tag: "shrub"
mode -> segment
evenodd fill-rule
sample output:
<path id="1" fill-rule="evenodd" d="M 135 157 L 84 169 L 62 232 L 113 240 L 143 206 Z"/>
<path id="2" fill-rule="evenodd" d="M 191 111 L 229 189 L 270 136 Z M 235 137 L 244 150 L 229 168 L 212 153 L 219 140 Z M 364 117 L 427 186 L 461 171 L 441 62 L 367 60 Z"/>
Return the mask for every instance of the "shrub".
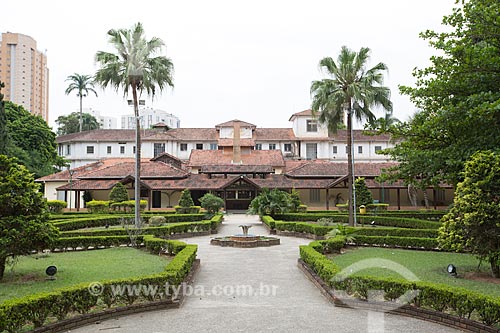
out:
<path id="1" fill-rule="evenodd" d="M 373 199 L 371 191 L 367 187 L 365 182 L 365 178 L 361 177 L 359 177 L 355 180 L 356 196 L 356 204 L 359 208 L 360 205 L 365 205 L 371 204 L 373 203 Z"/>
<path id="2" fill-rule="evenodd" d="M 99 201 L 93 200 L 89 202 L 86 205 L 90 213 L 107 213 L 109 210 L 109 201 Z"/>
<path id="3" fill-rule="evenodd" d="M 200 211 L 201 207 L 199 206 L 194 206 L 186 207 L 176 206 L 174 207 L 176 214 L 198 214 Z"/>
<path id="4" fill-rule="evenodd" d="M 300 198 L 298 191 L 294 188 L 292 188 L 292 190 L 290 194 L 289 193 L 290 204 L 290 208 L 291 212 L 298 212 L 301 205 L 302 204 Z"/>
<path id="5" fill-rule="evenodd" d="M 301 204 L 301 206 L 300 204 L 297 210 L 297 212 L 307 212 L 307 205 L 305 205 Z"/>
<path id="6" fill-rule="evenodd" d="M 187 208 L 193 206 L 194 206 L 194 202 L 188 189 L 184 189 L 181 193 L 181 196 L 179 200 L 179 206 L 182 207 Z"/>
<path id="7" fill-rule="evenodd" d="M 384 203 L 380 203 L 374 204 L 376 203 L 369 203 L 371 204 L 367 204 L 366 207 L 368 211 L 380 212 L 381 211 L 387 211 L 389 204 Z"/>
<path id="8" fill-rule="evenodd" d="M 67 202 L 60 200 L 47 200 L 48 211 L 51 213 L 53 213 L 57 214 L 61 213 L 63 209 L 67 207 Z"/>
<path id="9" fill-rule="evenodd" d="M 250 214 L 265 215 L 272 215 L 289 212 L 291 208 L 291 202 L 289 193 L 276 189 L 270 190 L 266 188 L 263 188 L 261 193 L 254 198 L 250 203 L 248 211 Z"/>
<path id="10" fill-rule="evenodd" d="M 166 223 L 166 218 L 163 216 L 153 216 L 149 218 L 149 224 L 153 225 L 154 226 L 159 226 L 165 223 Z"/>
<path id="11" fill-rule="evenodd" d="M 118 182 L 112 189 L 110 192 L 109 196 L 109 200 L 112 202 L 119 202 L 128 201 L 129 197 L 127 189 L 121 182 Z"/>
<path id="12" fill-rule="evenodd" d="M 220 209 L 224 207 L 224 200 L 221 198 L 217 196 L 210 193 L 206 193 L 202 198 L 200 198 L 201 207 L 202 207 L 210 214 L 216 214 Z"/>

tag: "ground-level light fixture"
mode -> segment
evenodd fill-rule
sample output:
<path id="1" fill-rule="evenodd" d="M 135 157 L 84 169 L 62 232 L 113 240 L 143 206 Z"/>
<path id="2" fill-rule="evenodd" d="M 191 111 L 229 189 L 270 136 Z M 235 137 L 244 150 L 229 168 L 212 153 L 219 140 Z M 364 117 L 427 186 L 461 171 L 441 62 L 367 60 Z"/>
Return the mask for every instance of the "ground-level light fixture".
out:
<path id="1" fill-rule="evenodd" d="M 45 273 L 46 273 L 48 277 L 47 279 L 50 280 L 55 280 L 55 276 L 54 276 L 57 272 L 57 267 L 55 266 L 48 266 L 46 269 Z"/>
<path id="2" fill-rule="evenodd" d="M 452 265 L 454 264 L 449 264 L 447 268 L 447 271 L 451 276 L 456 277 L 457 277 L 457 271 L 456 266 Z"/>

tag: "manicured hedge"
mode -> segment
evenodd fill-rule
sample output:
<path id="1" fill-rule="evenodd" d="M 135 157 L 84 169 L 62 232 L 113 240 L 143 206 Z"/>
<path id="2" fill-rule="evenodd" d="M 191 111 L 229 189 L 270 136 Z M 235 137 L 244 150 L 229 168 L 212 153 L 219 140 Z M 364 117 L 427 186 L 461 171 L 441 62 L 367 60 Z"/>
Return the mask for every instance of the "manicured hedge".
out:
<path id="1" fill-rule="evenodd" d="M 88 217 L 68 219 L 61 221 L 52 221 L 54 225 L 58 227 L 61 231 L 75 230 L 79 229 L 95 227 L 102 227 L 108 225 L 118 225 L 122 224 L 123 220 L 127 219 L 133 223 L 134 216 L 129 214 L 128 215 L 122 214 L 124 215 L 100 215 Z M 166 214 L 164 216 L 167 223 L 182 222 L 191 222 L 203 220 L 205 214 Z M 152 215 L 142 215 L 144 222 L 147 223 Z"/>
<path id="2" fill-rule="evenodd" d="M 219 213 L 219 214 L 214 215 L 210 220 L 210 229 L 213 231 L 217 231 L 219 227 L 223 220 L 223 215 Z"/>
<path id="3" fill-rule="evenodd" d="M 316 241 L 310 243 L 309 246 L 313 247 L 317 252 L 324 253 L 340 253 L 341 249 L 345 246 L 346 240 L 344 236 L 337 236 L 326 240 L 322 240 Z"/>
<path id="4" fill-rule="evenodd" d="M 370 227 L 364 227 L 362 228 L 355 228 L 353 236 L 361 235 L 368 236 L 390 236 L 407 237 L 430 238 L 437 238 L 438 234 L 438 229 L 417 229 L 399 228 L 377 227 L 376 228 Z"/>
<path id="5" fill-rule="evenodd" d="M 332 226 L 321 226 L 316 224 L 301 222 L 292 222 L 274 221 L 275 229 L 281 231 L 288 231 L 300 233 L 305 233 L 312 234 L 318 236 L 323 236 L 327 234 L 331 230 L 335 228 Z"/>
<path id="6" fill-rule="evenodd" d="M 387 216 L 357 215 L 358 224 L 370 224 L 374 221 L 374 225 L 381 226 L 388 226 L 404 228 L 429 229 L 438 229 L 442 223 L 416 219 Z M 274 220 L 314 222 L 321 218 L 325 218 L 326 217 L 337 223 L 348 223 L 348 216 L 343 214 L 306 213 L 288 213 L 286 214 L 281 214 L 273 216 Z"/>
<path id="7" fill-rule="evenodd" d="M 197 245 L 184 245 L 184 247 L 166 267 L 162 273 L 140 277 L 116 280 L 100 281 L 103 287 L 103 292 L 97 296 L 90 293 L 88 283 L 78 285 L 48 293 L 38 294 L 4 302 L 0 306 L 0 331 L 18 332 L 27 326 L 41 327 L 50 316 L 61 320 L 71 315 L 88 313 L 98 304 L 104 304 L 109 308 L 140 302 L 164 299 L 172 295 L 172 286 L 178 286 L 188 274 L 196 257 Z M 144 293 L 115 295 L 112 291 L 112 286 L 119 286 L 125 288 L 129 286 L 146 286 L 157 287 L 156 295 L 149 295 Z M 181 247 L 176 244 L 177 249 Z"/>
<path id="8" fill-rule="evenodd" d="M 374 245 L 391 247 L 414 248 L 430 250 L 438 249 L 439 244 L 436 238 L 403 237 L 389 236 L 368 236 L 353 234 L 354 240 L 354 244 L 359 245 Z"/>
<path id="9" fill-rule="evenodd" d="M 441 312 L 452 313 L 457 316 L 463 318 L 477 317 L 486 325 L 494 326 L 500 324 L 500 299 L 484 295 L 461 288 L 455 288 L 435 283 L 397 279 L 354 275 L 336 279 L 336 275 L 340 272 L 340 268 L 332 261 L 317 251 L 317 242 L 313 242 L 309 245 L 300 246 L 300 258 L 326 283 L 335 290 L 344 290 L 363 299 L 367 299 L 369 290 L 384 290 L 386 300 L 395 300 L 407 292 L 418 290 L 419 294 L 407 303 L 417 307 L 429 308 Z"/>

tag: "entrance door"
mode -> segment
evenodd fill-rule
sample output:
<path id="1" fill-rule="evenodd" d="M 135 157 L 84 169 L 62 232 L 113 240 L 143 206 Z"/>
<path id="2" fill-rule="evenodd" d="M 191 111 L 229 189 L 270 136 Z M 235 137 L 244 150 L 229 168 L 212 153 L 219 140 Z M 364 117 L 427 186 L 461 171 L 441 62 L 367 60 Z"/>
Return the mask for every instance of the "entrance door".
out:
<path id="1" fill-rule="evenodd" d="M 161 208 L 161 191 L 153 191 L 152 194 L 152 208 Z"/>

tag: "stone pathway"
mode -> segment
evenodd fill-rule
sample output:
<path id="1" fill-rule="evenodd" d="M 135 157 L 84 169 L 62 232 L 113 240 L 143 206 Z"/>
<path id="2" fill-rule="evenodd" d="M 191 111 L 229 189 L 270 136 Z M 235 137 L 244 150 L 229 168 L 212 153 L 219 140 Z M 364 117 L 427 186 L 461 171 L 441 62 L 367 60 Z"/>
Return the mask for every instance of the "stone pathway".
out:
<path id="1" fill-rule="evenodd" d="M 297 267 L 298 251 L 299 245 L 306 244 L 311 240 L 279 236 L 282 245 L 269 247 L 243 249 L 214 246 L 209 244 L 210 236 L 184 239 L 185 242 L 199 244 L 198 256 L 201 260 L 201 267 L 195 278 L 193 293 L 186 298 L 182 307 L 178 309 L 149 312 L 108 320 L 101 323 L 72 330 L 79 333 L 90 332 L 188 332 L 289 332 L 293 331 L 308 332 L 368 332 L 372 333 L 427 332 L 439 333 L 460 332 L 454 329 L 412 318 L 377 313 L 375 317 L 379 320 L 368 320 L 373 314 L 365 311 L 339 308 L 329 303 Z M 251 224 L 250 234 L 263 235 L 269 234 L 257 217 L 240 214 L 227 214 L 217 236 L 241 233 L 240 224 Z"/>

